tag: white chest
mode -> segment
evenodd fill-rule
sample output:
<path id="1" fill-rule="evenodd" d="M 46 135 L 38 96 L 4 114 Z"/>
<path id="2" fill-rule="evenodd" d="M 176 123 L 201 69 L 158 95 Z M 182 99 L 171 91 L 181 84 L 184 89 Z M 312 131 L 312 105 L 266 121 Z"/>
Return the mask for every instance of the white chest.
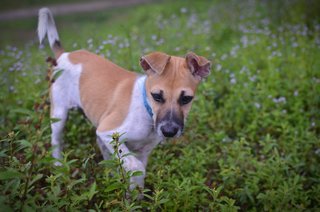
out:
<path id="1" fill-rule="evenodd" d="M 154 128 L 154 124 L 153 120 L 147 111 L 145 107 L 142 94 L 143 84 L 144 80 L 141 76 L 135 83 L 132 93 L 132 97 L 131 102 L 129 109 L 128 115 L 122 125 L 116 129 L 111 131 L 115 132 L 124 133 L 122 137 L 126 142 L 129 149 L 133 151 L 145 150 L 150 148 L 153 149 L 159 142 L 163 140 L 163 137 L 158 135 Z"/>

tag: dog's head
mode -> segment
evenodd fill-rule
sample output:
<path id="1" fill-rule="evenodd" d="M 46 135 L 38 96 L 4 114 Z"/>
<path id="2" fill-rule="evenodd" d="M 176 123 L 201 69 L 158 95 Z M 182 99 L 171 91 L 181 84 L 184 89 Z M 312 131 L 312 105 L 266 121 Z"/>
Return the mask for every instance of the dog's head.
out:
<path id="1" fill-rule="evenodd" d="M 201 80 L 210 74 L 211 62 L 205 58 L 197 55 L 191 52 L 187 54 L 185 58 L 170 56 L 164 53 L 158 52 L 154 52 L 140 58 L 140 64 L 148 76 L 146 82 L 146 92 L 152 108 L 155 127 L 158 135 L 168 137 L 180 136 L 184 127 L 184 123 L 189 112 L 194 98 L 197 87 Z"/>

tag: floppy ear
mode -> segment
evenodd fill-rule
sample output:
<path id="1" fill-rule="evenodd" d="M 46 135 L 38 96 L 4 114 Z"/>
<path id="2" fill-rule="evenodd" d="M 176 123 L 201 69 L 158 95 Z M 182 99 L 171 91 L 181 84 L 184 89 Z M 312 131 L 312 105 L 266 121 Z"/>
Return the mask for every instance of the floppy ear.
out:
<path id="1" fill-rule="evenodd" d="M 157 73 L 157 74 L 161 75 L 161 74 L 164 70 L 167 64 L 170 60 L 171 56 L 161 52 L 153 52 L 140 58 L 140 64 L 143 69 L 148 75 L 151 74 Z"/>
<path id="2" fill-rule="evenodd" d="M 186 55 L 186 59 L 188 67 L 193 75 L 194 76 L 199 80 L 200 80 L 206 77 L 210 74 L 211 66 L 211 62 L 204 57 L 196 55 L 195 53 L 191 52 L 190 52 Z"/>

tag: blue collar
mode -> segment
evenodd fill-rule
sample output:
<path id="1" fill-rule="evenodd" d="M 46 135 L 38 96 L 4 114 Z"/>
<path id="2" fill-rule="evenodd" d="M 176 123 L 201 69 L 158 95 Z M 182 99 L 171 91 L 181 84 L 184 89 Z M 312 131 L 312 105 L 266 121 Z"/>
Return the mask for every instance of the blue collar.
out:
<path id="1" fill-rule="evenodd" d="M 141 85 L 142 89 L 143 102 L 146 109 L 151 118 L 153 117 L 153 114 L 152 109 L 149 103 L 146 91 L 146 76 L 144 76 L 142 80 L 143 85 L 142 86 Z"/>

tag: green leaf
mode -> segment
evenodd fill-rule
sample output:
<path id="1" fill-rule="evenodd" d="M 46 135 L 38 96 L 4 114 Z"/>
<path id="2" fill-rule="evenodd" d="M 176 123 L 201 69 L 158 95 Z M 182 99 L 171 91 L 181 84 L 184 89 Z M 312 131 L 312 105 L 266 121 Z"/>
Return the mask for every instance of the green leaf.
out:
<path id="1" fill-rule="evenodd" d="M 160 199 L 162 200 L 158 201 L 158 204 L 163 204 L 169 201 L 169 199 Z"/>
<path id="2" fill-rule="evenodd" d="M 14 113 L 26 115 L 31 115 L 29 116 L 33 115 L 33 111 L 23 108 L 17 108 L 13 109 L 9 112 Z"/>
<path id="3" fill-rule="evenodd" d="M 108 192 L 121 188 L 122 185 L 118 182 L 116 182 L 108 186 L 105 190 L 105 192 Z"/>
<path id="4" fill-rule="evenodd" d="M 58 70 L 55 70 L 52 78 L 54 79 L 52 80 L 56 80 L 60 75 L 61 77 L 61 75 L 63 71 L 62 69 Z"/>
<path id="5" fill-rule="evenodd" d="M 0 151 L 0 157 L 4 157 L 2 158 L 7 157 L 9 156 L 5 153 L 9 150 L 3 149 L 5 150 Z"/>
<path id="6" fill-rule="evenodd" d="M 98 193 L 98 191 L 96 191 L 96 182 L 95 182 L 91 185 L 88 195 L 88 199 L 91 200 L 96 193 Z"/>
<path id="7" fill-rule="evenodd" d="M 4 211 L 8 212 L 15 211 L 7 205 L 6 204 L 5 202 L 8 197 L 2 196 L 0 196 L 0 204 L 1 208 L 0 211 Z"/>
<path id="8" fill-rule="evenodd" d="M 40 180 L 43 176 L 43 174 L 38 174 L 34 177 L 33 178 L 30 183 L 30 186 L 36 182 L 36 181 Z"/>
<path id="9" fill-rule="evenodd" d="M 136 176 L 142 176 L 143 174 L 143 172 L 141 171 L 132 171 L 134 172 L 130 172 L 130 175 L 131 177 Z"/>
<path id="10" fill-rule="evenodd" d="M 1 171 L 0 174 L 0 180 L 7 180 L 9 179 L 20 178 L 24 176 L 19 172 L 14 170 L 7 170 L 5 171 Z"/>
<path id="11" fill-rule="evenodd" d="M 24 139 L 22 140 L 18 140 L 17 143 L 19 143 L 19 148 L 18 146 L 17 151 L 19 151 L 26 148 L 31 148 L 32 146 L 32 144 L 28 141 Z"/>
<path id="12" fill-rule="evenodd" d="M 55 123 L 61 120 L 60 118 L 50 118 L 51 123 Z"/>
<path id="13" fill-rule="evenodd" d="M 129 156 L 133 156 L 137 155 L 131 152 L 121 155 L 121 158 L 124 158 Z"/>

